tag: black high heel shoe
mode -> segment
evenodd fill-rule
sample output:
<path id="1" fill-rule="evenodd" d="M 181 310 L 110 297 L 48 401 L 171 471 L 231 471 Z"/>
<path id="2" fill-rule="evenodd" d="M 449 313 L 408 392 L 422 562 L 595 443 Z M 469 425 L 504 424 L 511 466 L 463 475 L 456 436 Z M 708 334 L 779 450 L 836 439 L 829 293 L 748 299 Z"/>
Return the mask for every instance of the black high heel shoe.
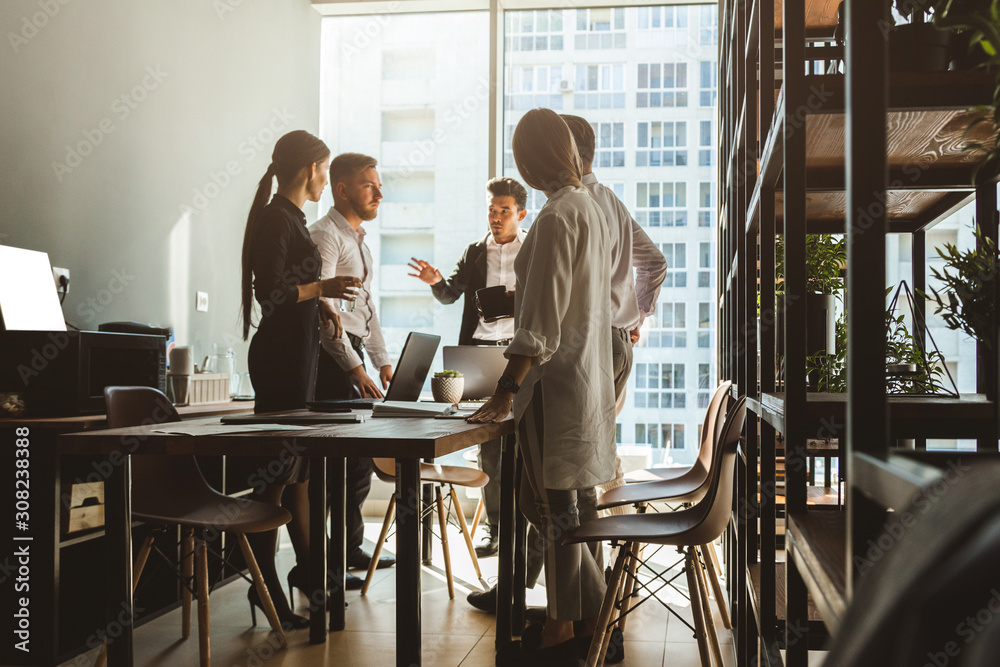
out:
<path id="1" fill-rule="evenodd" d="M 308 572 L 306 568 L 297 564 L 288 572 L 287 579 L 289 594 L 289 601 L 294 600 L 294 589 L 297 588 L 308 598 L 310 597 L 308 586 Z M 364 580 L 349 573 L 345 573 L 345 590 L 357 590 L 363 587 Z"/>
<path id="2" fill-rule="evenodd" d="M 285 614 L 278 612 L 278 619 L 284 629 L 304 629 L 309 627 L 310 622 L 309 618 L 300 616 L 289 611 Z M 263 612 L 264 610 L 263 606 L 258 594 L 255 586 L 251 586 L 248 590 L 247 596 L 251 611 L 252 627 L 256 627 L 256 608 L 260 607 Z"/>

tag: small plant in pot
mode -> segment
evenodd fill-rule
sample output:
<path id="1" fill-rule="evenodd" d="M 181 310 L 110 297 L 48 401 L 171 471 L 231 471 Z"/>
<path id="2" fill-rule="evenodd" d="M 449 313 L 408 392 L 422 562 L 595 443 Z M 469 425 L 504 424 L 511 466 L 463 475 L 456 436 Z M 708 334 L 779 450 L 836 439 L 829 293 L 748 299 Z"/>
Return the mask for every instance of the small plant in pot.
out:
<path id="1" fill-rule="evenodd" d="M 842 272 L 846 264 L 846 242 L 843 236 L 821 235 L 806 235 L 806 335 L 807 355 L 836 354 L 836 300 L 843 294 L 844 284 Z M 784 314 L 786 309 L 784 283 L 785 268 L 784 263 L 784 236 L 779 236 L 776 245 L 776 259 L 777 335 L 782 337 Z M 818 382 L 817 376 L 810 374 L 810 385 L 816 389 Z"/>
<path id="2" fill-rule="evenodd" d="M 435 401 L 443 403 L 456 404 L 460 402 L 462 398 L 464 390 L 464 377 L 460 372 L 451 370 L 443 370 L 445 371 L 436 372 L 432 378 L 431 385 L 432 394 Z"/>
<path id="3" fill-rule="evenodd" d="M 978 224 L 975 229 L 977 245 L 961 252 L 954 244 L 947 243 L 935 249 L 945 264 L 940 271 L 935 267 L 931 267 L 932 276 L 941 284 L 942 289 L 932 288 L 933 297 L 921 292 L 919 296 L 927 299 L 936 306 L 935 315 L 940 315 L 949 329 L 962 331 L 974 339 L 982 343 L 989 349 L 993 348 L 991 337 L 994 306 L 990 287 L 993 280 L 997 279 L 998 264 L 997 247 L 993 240 L 984 234 Z"/>

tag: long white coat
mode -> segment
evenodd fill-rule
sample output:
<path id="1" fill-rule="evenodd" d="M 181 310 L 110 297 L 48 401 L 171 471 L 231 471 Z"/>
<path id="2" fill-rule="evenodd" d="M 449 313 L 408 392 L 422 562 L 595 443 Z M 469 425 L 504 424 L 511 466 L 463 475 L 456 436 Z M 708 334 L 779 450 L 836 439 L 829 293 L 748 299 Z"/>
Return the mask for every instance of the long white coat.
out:
<path id="1" fill-rule="evenodd" d="M 610 242 L 603 211 L 584 187 L 566 186 L 550 196 L 530 228 L 515 262 L 516 286 L 515 334 L 505 353 L 532 357 L 535 361 L 513 402 L 514 417 L 520 420 L 536 391 L 542 392 L 544 423 L 544 487 L 565 490 L 589 488 L 615 477 L 615 410 L 611 342 L 611 275 Z"/>

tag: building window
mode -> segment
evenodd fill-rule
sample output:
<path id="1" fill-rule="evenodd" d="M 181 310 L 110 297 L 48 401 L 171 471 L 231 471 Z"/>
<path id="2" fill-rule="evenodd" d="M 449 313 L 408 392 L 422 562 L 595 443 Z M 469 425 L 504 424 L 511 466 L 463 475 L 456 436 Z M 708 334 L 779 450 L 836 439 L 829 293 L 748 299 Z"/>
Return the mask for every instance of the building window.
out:
<path id="1" fill-rule="evenodd" d="M 661 303 L 658 308 L 652 326 L 647 338 L 647 347 L 670 348 L 686 348 L 686 305 L 682 303 Z"/>
<path id="2" fill-rule="evenodd" d="M 711 313 L 712 305 L 707 302 L 701 302 L 699 306 L 698 337 L 698 348 L 710 348 L 711 324 Z M 700 368 L 699 377 L 699 385 L 701 387 L 702 377 Z"/>
<path id="3" fill-rule="evenodd" d="M 636 215 L 637 222 L 646 227 L 684 227 L 687 223 L 686 200 L 686 182 L 639 182 L 637 186 Z"/>
<path id="4" fill-rule="evenodd" d="M 635 399 L 635 407 L 640 408 L 682 408 L 686 407 L 684 364 L 656 363 L 637 363 L 635 369 L 636 386 Z"/>
<path id="5" fill-rule="evenodd" d="M 711 287 L 712 265 L 712 246 L 711 242 L 699 242 L 699 264 L 698 287 Z"/>
<path id="6" fill-rule="evenodd" d="M 642 121 L 637 123 L 637 140 L 636 167 L 683 166 L 687 165 L 686 139 L 687 123 L 683 122 Z"/>
<path id="7" fill-rule="evenodd" d="M 699 102 L 701 107 L 714 107 L 716 103 L 717 91 L 717 64 L 713 61 L 700 61 L 700 79 L 699 83 L 700 95 Z"/>
<path id="8" fill-rule="evenodd" d="M 593 109 L 624 108 L 625 97 L 624 86 L 623 65 L 602 64 L 604 65 L 576 65 L 576 91 L 574 102 L 574 109 Z"/>
<path id="9" fill-rule="evenodd" d="M 688 8 L 684 6 L 666 6 L 662 7 L 638 7 L 638 29 L 643 30 L 650 30 L 668 28 L 686 28 L 688 24 Z"/>
<path id="10" fill-rule="evenodd" d="M 621 8 L 597 8 L 593 9 L 576 9 L 576 23 L 575 48 L 580 49 L 617 49 L 626 47 L 625 18 L 625 10 Z"/>
<path id="11" fill-rule="evenodd" d="M 640 445 L 646 445 L 656 449 L 684 449 L 685 445 L 684 435 L 685 429 L 685 424 L 664 424 L 636 423 L 635 428 L 635 444 Z"/>
<path id="12" fill-rule="evenodd" d="M 699 185 L 699 198 L 698 205 L 699 209 L 698 216 L 698 227 L 711 227 L 714 215 L 712 211 L 713 205 L 712 182 L 701 182 Z"/>
<path id="13" fill-rule="evenodd" d="M 699 41 L 700 45 L 716 45 L 718 41 L 718 15 L 717 6 L 713 5 L 700 5 L 699 36 Z"/>
<path id="14" fill-rule="evenodd" d="M 668 268 L 663 287 L 686 287 L 686 243 L 662 243 L 661 250 L 667 262 Z"/>
<path id="15" fill-rule="evenodd" d="M 563 51 L 563 10 L 559 9 L 549 10 L 510 12 L 506 12 L 506 43 L 508 51 Z"/>
<path id="16" fill-rule="evenodd" d="M 592 123 L 596 140 L 596 147 L 594 159 L 594 168 L 625 167 L 624 136 L 624 122 L 603 123 Z"/>
<path id="17" fill-rule="evenodd" d="M 710 395 L 711 381 L 710 364 L 706 363 L 698 363 L 698 370 L 699 371 L 698 384 L 699 389 L 698 396 L 698 408 L 707 408 L 710 401 Z M 698 304 L 701 312 L 701 306 L 706 306 L 709 304 Z"/>
<path id="18" fill-rule="evenodd" d="M 712 124 L 710 120 L 702 120 L 699 125 L 700 132 L 699 145 L 699 166 L 711 166 L 713 153 L 712 144 L 713 146 Z"/>
<path id="19" fill-rule="evenodd" d="M 643 63 L 638 65 L 636 104 L 638 108 L 684 107 L 688 106 L 687 79 L 687 63 L 657 63 L 647 64 Z"/>
<path id="20" fill-rule="evenodd" d="M 513 67 L 510 71 L 510 88 L 506 97 L 506 109 L 524 111 L 538 107 L 544 107 L 560 111 L 563 107 L 562 87 L 568 88 L 568 84 L 563 85 L 563 70 L 561 65 L 543 66 L 523 66 Z"/>
<path id="21" fill-rule="evenodd" d="M 622 444 L 622 423 L 616 423 L 616 444 Z"/>

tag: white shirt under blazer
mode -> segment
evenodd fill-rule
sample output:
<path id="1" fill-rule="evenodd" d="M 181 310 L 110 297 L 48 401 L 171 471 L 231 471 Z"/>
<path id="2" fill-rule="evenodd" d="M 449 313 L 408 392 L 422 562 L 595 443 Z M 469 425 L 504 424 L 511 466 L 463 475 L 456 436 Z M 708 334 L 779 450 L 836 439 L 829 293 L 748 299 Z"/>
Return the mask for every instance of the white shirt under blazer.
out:
<path id="1" fill-rule="evenodd" d="M 527 234 L 515 262 L 515 336 L 505 352 L 534 358 L 534 363 L 513 401 L 513 415 L 520 420 L 536 391 L 542 391 L 544 418 L 544 487 L 565 490 L 589 488 L 615 477 L 615 402 L 612 367 L 610 290 L 611 272 L 610 239 L 603 212 L 585 187 L 567 186 L 550 195 Z"/>

